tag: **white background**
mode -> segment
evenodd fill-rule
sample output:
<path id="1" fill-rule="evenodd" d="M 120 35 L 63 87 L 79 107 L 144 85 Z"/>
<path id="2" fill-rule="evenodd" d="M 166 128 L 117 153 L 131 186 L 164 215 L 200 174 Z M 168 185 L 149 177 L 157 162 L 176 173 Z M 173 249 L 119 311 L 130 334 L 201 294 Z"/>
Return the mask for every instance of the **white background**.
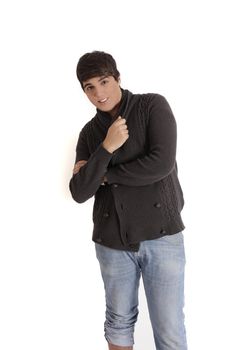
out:
<path id="1" fill-rule="evenodd" d="M 1 169 L 0 196 L 1 200 L 0 283 L 0 350 L 38 350 L 108 349 L 103 334 L 103 327 L 105 306 L 103 286 L 91 238 L 93 198 L 81 205 L 72 201 L 68 186 L 75 157 L 75 147 L 80 129 L 96 113 L 81 90 L 75 75 L 77 60 L 83 53 L 95 50 L 110 52 L 115 58 L 121 73 L 122 87 L 138 93 L 155 92 L 165 95 L 176 117 L 178 128 L 178 142 L 177 157 L 180 181 L 185 195 L 185 206 L 183 213 L 186 254 L 186 322 L 189 350 L 233 349 L 232 330 L 232 244 L 232 136 L 232 34 L 233 28 L 230 1 L 106 1 L 28 1 L 9 1 L 1 1 L 0 9 L 1 61 L 0 68 L 1 124 L 0 133 Z M 135 350 L 155 349 L 143 290 L 140 288 L 140 311 L 135 333 Z"/>

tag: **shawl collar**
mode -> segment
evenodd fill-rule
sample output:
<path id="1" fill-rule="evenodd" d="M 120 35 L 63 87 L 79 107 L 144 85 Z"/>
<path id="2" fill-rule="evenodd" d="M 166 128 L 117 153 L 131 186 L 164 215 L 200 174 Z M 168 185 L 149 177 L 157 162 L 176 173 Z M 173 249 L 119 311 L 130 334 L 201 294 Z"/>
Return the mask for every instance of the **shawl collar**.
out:
<path id="1" fill-rule="evenodd" d="M 121 88 L 122 93 L 122 97 L 120 103 L 118 111 L 115 117 L 112 117 L 108 112 L 104 112 L 98 109 L 96 109 L 97 113 L 96 112 L 96 117 L 97 123 L 101 125 L 101 127 L 107 128 L 119 117 L 117 116 L 121 116 L 127 120 L 129 113 L 130 109 L 130 103 L 133 95 L 129 90 L 123 89 Z"/>
<path id="2" fill-rule="evenodd" d="M 122 93 L 122 97 L 120 103 L 118 111 L 115 117 L 112 117 L 108 112 L 104 112 L 96 108 L 97 112 L 95 118 L 97 123 L 100 127 L 100 128 L 106 132 L 106 131 L 110 126 L 118 117 L 118 116 L 122 116 L 122 118 L 125 118 L 127 123 L 127 120 L 133 105 L 132 101 L 133 99 L 133 95 L 129 90 L 123 89 L 121 88 Z M 119 155 L 118 154 L 120 150 L 120 148 L 113 152 L 115 153 L 110 161 L 109 166 L 115 164 L 116 160 Z"/>

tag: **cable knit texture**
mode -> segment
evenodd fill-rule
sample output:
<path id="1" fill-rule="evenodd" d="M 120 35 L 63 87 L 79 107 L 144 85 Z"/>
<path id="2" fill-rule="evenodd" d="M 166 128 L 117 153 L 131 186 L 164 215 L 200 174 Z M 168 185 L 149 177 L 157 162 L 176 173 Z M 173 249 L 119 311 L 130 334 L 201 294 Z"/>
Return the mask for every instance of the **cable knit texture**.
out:
<path id="1" fill-rule="evenodd" d="M 92 240 L 96 242 L 112 248 L 135 251 L 139 249 L 140 241 L 158 238 L 162 236 L 178 233 L 185 228 L 180 214 L 184 204 L 183 193 L 177 176 L 176 149 L 177 135 L 175 118 L 167 101 L 162 95 L 150 93 L 146 94 L 133 94 L 129 91 L 122 89 L 122 97 L 118 113 L 114 119 L 109 113 L 98 110 L 96 114 L 80 131 L 77 144 L 75 162 L 82 160 L 87 160 L 86 164 L 71 178 L 69 186 L 74 200 L 80 204 L 95 195 L 92 218 L 93 222 Z M 119 115 L 126 119 L 126 123 L 129 131 L 129 137 L 124 144 L 113 153 L 108 152 L 102 145 L 107 133 L 108 129 Z M 104 174 L 107 178 L 107 183 L 103 184 Z"/>

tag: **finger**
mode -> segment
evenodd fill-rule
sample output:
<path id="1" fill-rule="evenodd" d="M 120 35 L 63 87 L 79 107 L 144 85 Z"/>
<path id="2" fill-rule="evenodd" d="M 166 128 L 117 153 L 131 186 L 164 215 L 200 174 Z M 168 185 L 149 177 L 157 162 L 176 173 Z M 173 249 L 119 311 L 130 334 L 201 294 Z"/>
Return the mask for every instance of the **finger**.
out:
<path id="1" fill-rule="evenodd" d="M 79 162 L 83 163 L 81 162 L 87 162 L 87 160 L 79 160 L 76 164 L 81 163 Z"/>
<path id="2" fill-rule="evenodd" d="M 114 122 L 119 125 L 124 124 L 126 123 L 126 119 L 122 118 L 120 119 L 118 119 Z"/>
<path id="3" fill-rule="evenodd" d="M 85 160 L 81 160 L 77 162 L 76 165 L 80 164 L 84 164 L 88 162 Z"/>
<path id="4" fill-rule="evenodd" d="M 81 164 L 77 165 L 73 168 L 76 170 L 78 170 L 84 165 L 79 165 Z"/>
<path id="5" fill-rule="evenodd" d="M 126 132 L 124 131 L 128 130 L 127 126 L 121 125 L 120 127 L 119 125 L 118 131 L 121 132 Z"/>
<path id="6" fill-rule="evenodd" d="M 79 164 L 78 166 L 76 166 L 75 165 L 74 170 L 78 170 L 80 168 Z"/>
<path id="7" fill-rule="evenodd" d="M 87 162 L 83 163 L 81 163 L 77 164 L 77 167 L 81 167 L 85 165 Z"/>
<path id="8" fill-rule="evenodd" d="M 127 129 L 127 125 L 125 124 L 119 126 L 121 127 L 119 128 L 123 129 Z"/>
<path id="9" fill-rule="evenodd" d="M 84 164 L 76 163 L 76 165 L 74 167 L 73 172 L 74 174 L 78 173 L 81 167 L 85 165 L 85 162 Z"/>
<path id="10" fill-rule="evenodd" d="M 77 173 L 80 171 L 81 167 L 78 167 L 74 169 L 73 172 L 74 173 L 76 174 Z"/>
<path id="11" fill-rule="evenodd" d="M 85 165 L 87 161 L 81 161 L 77 162 L 74 166 L 74 168 L 79 167 Z"/>
<path id="12" fill-rule="evenodd" d="M 77 163 L 79 164 L 75 165 L 79 167 L 80 166 L 84 166 L 86 164 L 84 163 Z"/>

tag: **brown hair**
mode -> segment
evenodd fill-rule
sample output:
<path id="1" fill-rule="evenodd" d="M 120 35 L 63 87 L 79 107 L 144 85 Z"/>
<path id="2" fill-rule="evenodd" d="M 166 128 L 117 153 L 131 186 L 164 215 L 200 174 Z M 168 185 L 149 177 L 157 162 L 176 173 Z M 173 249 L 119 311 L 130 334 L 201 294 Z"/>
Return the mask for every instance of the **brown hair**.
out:
<path id="1" fill-rule="evenodd" d="M 113 76 L 118 81 L 120 74 L 118 70 L 117 71 L 117 66 L 115 61 L 113 57 L 109 54 L 102 51 L 92 51 L 94 52 L 83 54 L 85 55 L 81 56 L 78 62 L 76 70 L 77 77 L 83 89 L 83 82 L 94 77 L 101 76 Z"/>

